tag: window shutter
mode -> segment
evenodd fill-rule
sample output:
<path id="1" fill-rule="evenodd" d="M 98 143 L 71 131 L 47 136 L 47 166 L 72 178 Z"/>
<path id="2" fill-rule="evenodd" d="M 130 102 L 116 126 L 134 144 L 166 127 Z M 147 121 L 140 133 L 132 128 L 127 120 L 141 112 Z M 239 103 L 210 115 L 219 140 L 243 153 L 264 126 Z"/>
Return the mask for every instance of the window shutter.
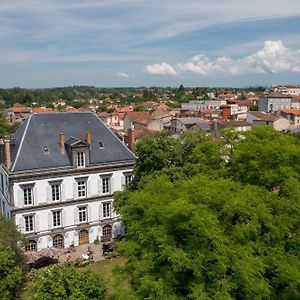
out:
<path id="1" fill-rule="evenodd" d="M 91 195 L 91 184 L 90 180 L 87 180 L 86 187 L 87 185 L 87 197 L 90 197 Z"/>
<path id="2" fill-rule="evenodd" d="M 61 199 L 63 202 L 66 198 L 65 191 L 65 184 L 61 184 L 60 189 L 61 187 Z"/>
<path id="3" fill-rule="evenodd" d="M 66 216 L 66 212 L 63 208 L 62 213 L 62 226 L 66 226 L 67 225 Z"/>
<path id="4" fill-rule="evenodd" d="M 125 186 L 125 176 L 122 175 L 121 178 L 121 190 L 124 190 Z"/>
<path id="5" fill-rule="evenodd" d="M 17 202 L 16 200 L 18 207 L 23 207 L 24 205 L 24 193 L 22 189 L 19 189 L 17 192 Z"/>
<path id="6" fill-rule="evenodd" d="M 100 195 L 104 194 L 102 192 L 102 179 L 101 176 L 98 180 L 98 194 Z"/>
<path id="7" fill-rule="evenodd" d="M 35 187 L 32 188 L 33 198 L 33 204 L 35 205 L 39 204 L 40 200 L 38 196 L 37 188 Z"/>
<path id="8" fill-rule="evenodd" d="M 92 215 L 92 209 L 91 205 L 89 205 L 87 210 L 88 212 L 88 216 L 87 221 L 90 222 L 93 220 Z"/>
<path id="9" fill-rule="evenodd" d="M 77 224 L 79 221 L 79 216 L 78 213 L 79 215 L 78 209 L 76 206 L 74 209 L 74 224 Z"/>
<path id="10" fill-rule="evenodd" d="M 77 199 L 78 197 L 78 185 L 76 181 L 73 183 L 73 195 L 74 199 Z"/>
<path id="11" fill-rule="evenodd" d="M 47 185 L 46 190 L 46 200 L 48 203 L 52 202 L 52 196 L 51 185 Z"/>
<path id="12" fill-rule="evenodd" d="M 99 208 L 99 220 L 102 220 L 103 218 L 103 207 L 102 203 L 100 203 Z"/>
<path id="13" fill-rule="evenodd" d="M 34 219 L 35 224 L 34 225 L 34 231 L 37 232 L 39 231 L 39 215 L 37 214 L 35 214 Z"/>
<path id="14" fill-rule="evenodd" d="M 19 220 L 19 224 L 18 225 L 20 229 L 20 230 L 23 234 L 25 231 L 25 222 L 24 217 L 20 217 Z"/>
<path id="15" fill-rule="evenodd" d="M 53 216 L 51 212 L 49 212 L 48 215 L 48 229 L 52 229 L 53 225 Z"/>
<path id="16" fill-rule="evenodd" d="M 117 214 L 114 208 L 113 203 L 111 203 L 111 217 L 114 218 L 118 215 Z"/>
<path id="17" fill-rule="evenodd" d="M 115 190 L 114 187 L 115 189 L 114 184 L 114 179 L 112 175 L 110 178 L 110 194 L 114 193 Z"/>

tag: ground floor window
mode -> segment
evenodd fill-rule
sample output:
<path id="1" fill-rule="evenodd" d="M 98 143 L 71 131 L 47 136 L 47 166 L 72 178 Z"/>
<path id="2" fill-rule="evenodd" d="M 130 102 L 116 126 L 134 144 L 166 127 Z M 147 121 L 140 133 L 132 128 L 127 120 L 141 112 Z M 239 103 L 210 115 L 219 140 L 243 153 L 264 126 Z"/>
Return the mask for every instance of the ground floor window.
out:
<path id="1" fill-rule="evenodd" d="M 79 234 L 79 244 L 88 243 L 89 241 L 89 235 L 88 230 L 84 229 L 80 231 Z"/>
<path id="2" fill-rule="evenodd" d="M 105 225 L 103 228 L 103 232 L 102 232 L 104 237 L 111 237 L 112 235 L 112 229 L 110 225 Z"/>
<path id="3" fill-rule="evenodd" d="M 62 235 L 55 235 L 53 239 L 53 247 L 58 248 L 64 248 L 64 239 Z"/>
<path id="4" fill-rule="evenodd" d="M 27 245 L 25 246 L 25 250 L 28 251 L 37 251 L 37 245 L 36 241 L 32 240 L 29 240 Z"/>

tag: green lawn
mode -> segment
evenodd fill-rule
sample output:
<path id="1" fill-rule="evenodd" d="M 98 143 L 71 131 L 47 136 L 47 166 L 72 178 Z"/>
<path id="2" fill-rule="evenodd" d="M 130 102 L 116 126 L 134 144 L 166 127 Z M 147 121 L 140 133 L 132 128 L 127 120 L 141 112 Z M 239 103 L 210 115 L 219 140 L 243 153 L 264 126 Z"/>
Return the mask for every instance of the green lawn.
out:
<path id="1" fill-rule="evenodd" d="M 113 269 L 118 266 L 124 266 L 125 262 L 125 258 L 123 257 L 115 257 L 117 258 L 103 260 L 94 262 L 84 267 L 78 268 L 79 271 L 90 270 L 94 272 L 102 274 L 103 277 L 107 284 L 108 292 L 110 295 L 114 287 L 115 282 L 115 278 L 113 274 Z M 29 281 L 27 282 L 26 282 L 25 286 L 22 291 L 20 297 L 21 300 L 28 300 L 30 299 L 31 291 L 33 286 L 33 282 Z M 124 283 L 124 287 L 127 288 L 126 286 Z"/>

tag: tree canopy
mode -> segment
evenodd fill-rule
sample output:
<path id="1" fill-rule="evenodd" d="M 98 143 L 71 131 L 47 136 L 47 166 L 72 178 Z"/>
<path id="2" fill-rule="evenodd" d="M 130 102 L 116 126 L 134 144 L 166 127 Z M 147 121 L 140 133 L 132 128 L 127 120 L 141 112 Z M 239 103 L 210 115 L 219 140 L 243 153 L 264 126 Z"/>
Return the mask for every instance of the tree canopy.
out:
<path id="1" fill-rule="evenodd" d="M 25 267 L 22 251 L 19 247 L 22 245 L 23 237 L 12 220 L 7 220 L 0 212 L 0 291 L 1 299 L 15 299 L 22 280 L 23 274 Z"/>
<path id="2" fill-rule="evenodd" d="M 32 299 L 41 300 L 50 300 L 54 299 L 59 300 L 80 300 L 89 299 L 100 300 L 106 298 L 106 287 L 103 279 L 99 274 L 88 271 L 80 271 L 71 266 L 61 266 L 55 265 L 46 268 L 34 278 L 34 286 Z"/>
<path id="3" fill-rule="evenodd" d="M 157 299 L 300 299 L 300 219 L 299 137 L 278 133 L 268 127 L 261 127 L 242 134 L 227 131 L 222 140 L 214 141 L 200 131 L 181 135 L 179 139 L 173 139 L 169 133 L 161 133 L 145 139 L 138 143 L 135 148 L 138 159 L 135 170 L 135 182 L 123 192 L 117 195 L 115 203 L 127 227 L 127 238 L 119 243 L 119 248 L 128 261 L 124 271 L 130 282 L 134 296 L 138 298 Z"/>

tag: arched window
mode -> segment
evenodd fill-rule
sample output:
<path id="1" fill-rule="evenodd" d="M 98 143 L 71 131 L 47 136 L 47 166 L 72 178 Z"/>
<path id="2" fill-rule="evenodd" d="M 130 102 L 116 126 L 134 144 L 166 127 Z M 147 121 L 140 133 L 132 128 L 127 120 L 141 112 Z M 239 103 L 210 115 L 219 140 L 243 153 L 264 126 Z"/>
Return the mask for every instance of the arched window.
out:
<path id="1" fill-rule="evenodd" d="M 103 237 L 111 237 L 112 235 L 112 229 L 110 225 L 105 225 L 103 228 Z"/>
<path id="2" fill-rule="evenodd" d="M 25 246 L 25 250 L 28 251 L 37 251 L 37 245 L 36 241 L 32 240 L 29 240 L 27 245 Z"/>
<path id="3" fill-rule="evenodd" d="M 79 244 L 88 243 L 89 241 L 89 234 L 87 230 L 85 229 L 84 229 L 80 231 L 79 234 Z"/>
<path id="4" fill-rule="evenodd" d="M 58 234 L 59 235 L 55 235 L 53 239 L 53 247 L 58 248 L 64 248 L 64 240 L 63 236 Z"/>

